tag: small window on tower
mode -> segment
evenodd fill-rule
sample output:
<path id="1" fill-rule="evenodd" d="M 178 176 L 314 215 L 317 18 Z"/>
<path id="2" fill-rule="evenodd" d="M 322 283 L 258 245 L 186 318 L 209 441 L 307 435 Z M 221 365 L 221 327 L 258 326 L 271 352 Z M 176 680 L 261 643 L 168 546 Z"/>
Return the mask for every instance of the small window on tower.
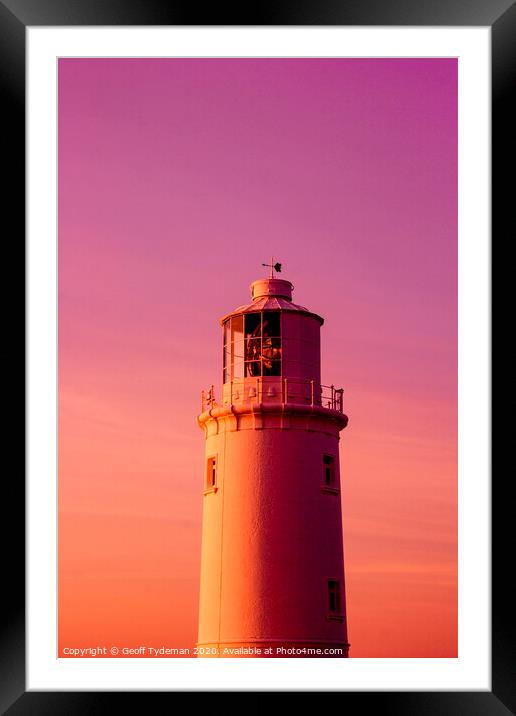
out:
<path id="1" fill-rule="evenodd" d="M 337 615 L 341 614 L 341 605 L 340 584 L 339 580 L 329 579 L 328 582 L 328 607 L 330 615 Z"/>
<path id="2" fill-rule="evenodd" d="M 328 455 L 323 455 L 323 468 L 324 472 L 323 477 L 325 487 L 334 487 L 335 483 L 335 460 L 334 456 Z"/>
<path id="3" fill-rule="evenodd" d="M 211 490 L 215 489 L 217 485 L 217 458 L 214 456 L 208 458 L 207 464 L 206 485 L 206 489 Z"/>

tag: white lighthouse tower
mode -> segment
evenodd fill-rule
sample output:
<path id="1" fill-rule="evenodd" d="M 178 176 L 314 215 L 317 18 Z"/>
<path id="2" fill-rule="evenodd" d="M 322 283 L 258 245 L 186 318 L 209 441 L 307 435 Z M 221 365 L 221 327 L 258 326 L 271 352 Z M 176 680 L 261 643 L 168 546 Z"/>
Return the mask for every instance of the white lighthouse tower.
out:
<path id="1" fill-rule="evenodd" d="M 223 316 L 222 390 L 219 396 L 212 387 L 202 395 L 202 411 L 197 420 L 205 435 L 205 454 L 201 575 L 198 642 L 198 657 L 348 657 L 338 440 L 349 419 L 343 413 L 343 390 L 320 384 L 320 329 L 324 318 L 292 302 L 292 283 L 274 277 L 274 266 L 270 278 L 255 280 L 251 285 L 252 301 Z"/>

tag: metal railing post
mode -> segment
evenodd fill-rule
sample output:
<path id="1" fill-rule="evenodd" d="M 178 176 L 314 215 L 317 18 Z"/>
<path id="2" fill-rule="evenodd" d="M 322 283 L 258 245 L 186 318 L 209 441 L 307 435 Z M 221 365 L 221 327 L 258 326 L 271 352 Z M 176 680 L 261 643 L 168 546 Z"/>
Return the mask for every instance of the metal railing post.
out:
<path id="1" fill-rule="evenodd" d="M 311 406 L 315 405 L 314 404 L 314 381 L 312 380 L 310 381 L 311 387 Z"/>

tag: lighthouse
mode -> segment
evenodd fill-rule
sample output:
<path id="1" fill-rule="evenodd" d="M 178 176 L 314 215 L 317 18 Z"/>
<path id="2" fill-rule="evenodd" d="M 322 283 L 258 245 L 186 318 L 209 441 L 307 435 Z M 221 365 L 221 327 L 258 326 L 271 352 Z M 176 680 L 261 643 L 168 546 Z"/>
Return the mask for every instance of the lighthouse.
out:
<path id="1" fill-rule="evenodd" d="M 222 387 L 203 390 L 198 424 L 205 436 L 201 570 L 197 656 L 214 658 L 237 657 L 348 657 L 348 647 L 346 616 L 339 451 L 340 433 L 349 421 L 343 410 L 343 389 L 321 384 L 320 337 L 323 317 L 292 301 L 293 284 L 274 275 L 282 265 L 271 265 L 270 277 L 256 280 L 251 285 L 251 301 L 222 317 Z"/>

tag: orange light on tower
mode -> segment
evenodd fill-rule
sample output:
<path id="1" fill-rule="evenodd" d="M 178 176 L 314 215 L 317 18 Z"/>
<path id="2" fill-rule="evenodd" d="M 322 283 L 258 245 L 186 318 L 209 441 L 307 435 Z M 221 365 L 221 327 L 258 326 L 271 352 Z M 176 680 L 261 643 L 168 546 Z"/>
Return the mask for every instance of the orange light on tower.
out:
<path id="1" fill-rule="evenodd" d="M 221 319 L 223 331 L 223 381 L 221 399 L 217 401 L 213 386 L 202 394 L 202 411 L 197 420 L 206 438 L 198 646 L 198 657 L 307 657 L 348 656 L 340 486 L 339 449 L 340 432 L 349 420 L 343 413 L 343 390 L 321 384 L 320 365 L 320 316 L 292 302 L 292 283 L 273 276 L 282 266 L 271 262 L 271 276 L 251 283 L 252 303 L 239 307 Z"/>

